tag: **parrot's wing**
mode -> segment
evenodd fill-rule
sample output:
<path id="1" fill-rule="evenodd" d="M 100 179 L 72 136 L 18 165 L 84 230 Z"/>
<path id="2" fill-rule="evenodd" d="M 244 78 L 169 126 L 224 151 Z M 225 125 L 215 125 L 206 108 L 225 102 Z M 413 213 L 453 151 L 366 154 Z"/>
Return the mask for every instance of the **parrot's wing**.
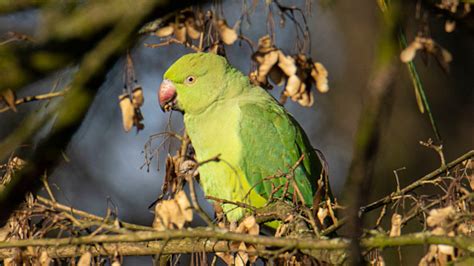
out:
<path id="1" fill-rule="evenodd" d="M 275 175 L 289 173 L 304 153 L 304 159 L 294 171 L 296 182 L 306 204 L 311 206 L 313 193 L 316 189 L 316 181 L 321 169 L 321 165 L 306 136 L 299 124 L 275 101 L 269 99 L 262 102 L 241 102 L 240 107 L 241 112 L 240 135 L 243 144 L 242 167 L 249 184 L 264 198 L 268 199 L 274 189 L 281 185 L 280 191 L 273 196 L 280 196 L 288 180 L 284 175 L 279 178 L 270 178 Z M 292 194 L 294 190 L 291 181 L 287 190 Z"/>

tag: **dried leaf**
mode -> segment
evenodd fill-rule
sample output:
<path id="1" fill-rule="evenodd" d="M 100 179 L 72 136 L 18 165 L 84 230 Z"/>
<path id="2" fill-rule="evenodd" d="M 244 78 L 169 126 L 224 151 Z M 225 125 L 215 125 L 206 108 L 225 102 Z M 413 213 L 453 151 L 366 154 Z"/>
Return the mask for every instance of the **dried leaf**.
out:
<path id="1" fill-rule="evenodd" d="M 256 254 L 257 254 L 257 249 L 252 245 L 250 245 L 247 247 L 248 259 L 250 263 L 255 263 L 258 257 Z"/>
<path id="2" fill-rule="evenodd" d="M 399 213 L 395 213 L 392 215 L 391 222 L 391 228 L 389 236 L 392 237 L 400 236 L 401 234 L 401 229 L 402 215 L 398 214 Z"/>
<path id="3" fill-rule="evenodd" d="M 306 84 L 303 82 L 301 82 L 300 87 L 298 89 L 297 93 L 292 96 L 291 99 L 294 101 L 302 100 L 304 97 L 306 102 L 307 101 L 309 100 L 307 95 L 304 95 L 306 90 Z"/>
<path id="4" fill-rule="evenodd" d="M 155 209 L 155 218 L 153 223 L 153 227 L 157 230 L 162 231 L 168 229 L 172 229 L 176 228 L 180 229 L 183 228 L 185 223 L 192 220 L 192 211 L 190 208 L 190 204 L 184 192 L 182 190 L 176 194 L 174 199 L 168 200 L 164 200 L 156 204 Z"/>
<path id="5" fill-rule="evenodd" d="M 234 265 L 234 257 L 231 253 L 225 252 L 227 253 L 221 252 L 216 252 L 216 255 L 222 259 L 227 265 Z"/>
<path id="6" fill-rule="evenodd" d="M 83 253 L 80 258 L 77 264 L 77 266 L 91 266 L 92 256 L 91 252 L 87 251 L 88 252 Z"/>
<path id="7" fill-rule="evenodd" d="M 192 221 L 193 215 L 190 203 L 184 191 L 181 191 L 176 194 L 175 199 L 179 206 L 182 213 L 183 214 L 186 221 Z"/>
<path id="8" fill-rule="evenodd" d="M 122 115 L 123 128 L 128 133 L 133 126 L 134 122 L 135 110 L 129 95 L 126 93 L 119 96 L 119 103 Z"/>
<path id="9" fill-rule="evenodd" d="M 301 85 L 301 81 L 298 76 L 294 75 L 293 75 L 288 78 L 286 87 L 285 88 L 285 94 L 290 97 L 291 97 L 295 96 L 298 92 Z"/>
<path id="10" fill-rule="evenodd" d="M 222 40 L 226 45 L 231 45 L 238 39 L 238 35 L 235 29 L 229 27 L 226 21 L 221 19 L 219 21 L 218 19 L 216 23 L 217 25 L 217 29 Z"/>
<path id="11" fill-rule="evenodd" d="M 264 35 L 266 36 L 261 37 L 258 42 L 258 52 L 265 54 L 273 50 L 275 50 L 271 37 L 268 35 Z"/>
<path id="12" fill-rule="evenodd" d="M 245 266 L 247 263 L 249 259 L 246 246 L 244 242 L 241 242 L 239 246 L 238 245 L 238 250 L 239 250 L 236 256 L 235 257 L 235 266 Z"/>
<path id="13" fill-rule="evenodd" d="M 460 224 L 457 228 L 457 232 L 464 235 L 469 236 L 472 234 L 474 228 L 471 225 L 471 227 L 466 224 L 467 223 L 464 223 Z"/>
<path id="14" fill-rule="evenodd" d="M 430 245 L 429 250 L 425 256 L 421 259 L 418 265 L 421 266 L 428 266 L 433 264 L 430 264 L 436 260 L 437 253 L 437 249 L 436 245 Z"/>
<path id="15" fill-rule="evenodd" d="M 39 258 L 39 262 L 41 266 L 49 266 L 51 264 L 52 260 L 52 259 L 48 254 L 46 251 L 42 251 Z"/>
<path id="16" fill-rule="evenodd" d="M 278 59 L 278 52 L 276 51 L 272 51 L 267 53 L 263 56 L 263 60 L 261 64 L 259 65 L 258 70 L 257 77 L 257 81 L 263 84 L 265 84 L 267 80 L 267 75 L 275 64 L 277 63 Z"/>
<path id="17" fill-rule="evenodd" d="M 285 235 L 286 235 L 286 232 L 287 234 L 289 228 L 289 224 L 287 223 L 283 223 L 279 225 L 275 233 L 275 237 L 281 237 Z"/>
<path id="18" fill-rule="evenodd" d="M 414 41 L 403 50 L 400 55 L 400 58 L 402 62 L 407 63 L 413 60 L 416 54 L 417 50 L 418 50 L 424 47 L 423 46 L 418 39 L 414 39 L 416 40 Z"/>
<path id="19" fill-rule="evenodd" d="M 159 37 L 167 37 L 173 34 L 175 29 L 174 23 L 170 23 L 170 24 L 160 28 L 159 29 L 155 31 L 155 35 Z"/>
<path id="20" fill-rule="evenodd" d="M 202 31 L 197 27 L 195 19 L 192 17 L 190 17 L 186 19 L 185 22 L 186 31 L 188 35 L 191 39 L 199 39 Z"/>
<path id="21" fill-rule="evenodd" d="M 456 26 L 456 21 L 452 20 L 446 20 L 445 23 L 445 31 L 449 33 L 454 31 Z"/>
<path id="22" fill-rule="evenodd" d="M 10 89 L 6 89 L 2 91 L 1 90 L 0 99 L 3 100 L 6 104 L 7 106 L 15 112 L 17 112 L 16 105 L 15 107 L 16 96 L 14 92 Z"/>
<path id="23" fill-rule="evenodd" d="M 287 56 L 282 53 L 284 52 L 278 51 L 278 65 L 283 72 L 288 76 L 290 77 L 296 74 L 297 69 L 294 58 L 290 57 L 292 56 Z"/>
<path id="24" fill-rule="evenodd" d="M 144 102 L 143 91 L 142 87 L 139 85 L 138 85 L 133 89 L 132 94 L 132 102 L 135 108 L 138 108 L 142 106 Z"/>
<path id="25" fill-rule="evenodd" d="M 428 226 L 433 227 L 439 226 L 442 227 L 446 226 L 451 218 L 455 213 L 455 208 L 454 210 L 453 206 L 448 206 L 448 207 L 436 209 L 431 210 L 427 219 L 427 222 Z"/>
<path id="26" fill-rule="evenodd" d="M 170 222 L 170 218 L 171 214 L 169 213 L 170 209 L 178 209 L 176 205 L 173 201 L 165 200 L 164 201 L 157 203 L 155 207 L 155 217 L 152 227 L 159 231 L 163 231 L 169 228 Z"/>
<path id="27" fill-rule="evenodd" d="M 254 216 L 248 216 L 240 223 L 236 230 L 236 232 L 242 232 L 247 233 L 251 235 L 258 235 L 259 233 L 259 226 Z"/>
<path id="28" fill-rule="evenodd" d="M 317 62 L 315 64 L 314 62 L 314 67 L 312 68 L 311 75 L 315 81 L 316 83 L 316 87 L 320 93 L 325 93 L 329 90 L 328 83 L 328 73 L 326 69 L 321 63 Z"/>
<path id="29" fill-rule="evenodd" d="M 328 215 L 329 211 L 327 208 L 321 208 L 321 206 L 318 210 L 317 215 L 318 219 L 321 224 L 324 224 L 324 221 Z"/>
<path id="30" fill-rule="evenodd" d="M 313 105 L 314 103 L 314 96 L 313 92 L 309 91 L 304 94 L 305 96 L 304 95 L 305 100 L 303 105 L 302 103 L 302 106 L 309 107 Z M 306 100 L 306 95 L 308 98 L 308 100 Z"/>
<path id="31" fill-rule="evenodd" d="M 174 30 L 175 36 L 178 41 L 182 43 L 186 42 L 186 27 L 181 23 L 177 24 L 175 24 Z"/>
<path id="32" fill-rule="evenodd" d="M 118 259 L 114 259 L 112 263 L 111 262 L 111 266 L 121 266 L 121 264 L 119 260 Z"/>
<path id="33" fill-rule="evenodd" d="M 20 264 L 17 264 L 14 260 L 14 258 L 7 258 L 3 260 L 3 265 L 6 266 L 15 266 Z"/>

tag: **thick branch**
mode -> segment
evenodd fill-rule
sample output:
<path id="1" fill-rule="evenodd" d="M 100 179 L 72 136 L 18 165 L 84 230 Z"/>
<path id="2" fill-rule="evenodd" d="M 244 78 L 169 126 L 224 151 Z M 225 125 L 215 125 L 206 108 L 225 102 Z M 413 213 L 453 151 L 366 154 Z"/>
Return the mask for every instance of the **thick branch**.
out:
<path id="1" fill-rule="evenodd" d="M 234 233 L 218 229 L 212 230 L 205 228 L 188 229 L 154 232 L 138 232 L 122 235 L 101 235 L 72 238 L 44 239 L 14 240 L 0 243 L 0 258 L 10 257 L 13 252 L 10 248 L 23 247 L 44 247 L 51 257 L 70 257 L 80 255 L 85 248 L 95 255 L 112 255 L 117 251 L 122 255 L 151 255 L 159 253 L 164 254 L 178 254 L 200 252 L 209 252 L 230 251 L 230 241 L 240 241 L 250 244 L 255 244 L 257 254 L 264 256 L 270 252 L 269 248 L 287 248 L 284 250 L 303 250 L 307 251 L 328 250 L 338 250 L 347 249 L 349 245 L 349 240 L 341 238 L 329 240 L 323 239 L 301 239 L 281 238 Z M 433 235 L 429 233 L 417 233 L 394 237 L 383 235 L 362 239 L 361 246 L 367 249 L 430 244 L 440 244 L 452 246 L 469 251 L 474 251 L 474 239 L 464 236 L 450 237 Z M 32 256 L 34 249 L 24 249 L 23 255 Z"/>

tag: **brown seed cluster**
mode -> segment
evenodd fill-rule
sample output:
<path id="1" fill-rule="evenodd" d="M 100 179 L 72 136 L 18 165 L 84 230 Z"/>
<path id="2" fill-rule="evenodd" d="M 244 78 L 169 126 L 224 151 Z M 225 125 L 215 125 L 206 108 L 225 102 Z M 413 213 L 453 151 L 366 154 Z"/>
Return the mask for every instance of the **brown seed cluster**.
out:
<path id="1" fill-rule="evenodd" d="M 222 42 L 227 45 L 232 45 L 238 38 L 237 29 L 240 23 L 236 23 L 234 26 L 230 27 L 225 19 L 215 18 L 212 11 L 208 11 L 205 15 L 202 11 L 195 11 L 188 9 L 182 11 L 174 18 L 163 23 L 153 34 L 162 38 L 169 37 L 173 37 L 180 43 L 191 43 L 192 40 L 200 39 L 208 25 L 212 25 Z M 206 23 L 211 21 L 213 23 Z"/>
<path id="2" fill-rule="evenodd" d="M 183 43 L 187 41 L 187 36 L 193 40 L 198 39 L 203 31 L 203 26 L 201 22 L 203 20 L 196 17 L 202 15 L 200 12 L 196 13 L 190 10 L 183 10 L 172 20 L 166 21 L 161 27 L 156 30 L 154 34 L 159 37 L 165 37 L 174 36 L 178 41 Z"/>
<path id="3" fill-rule="evenodd" d="M 281 85 L 285 84 L 284 88 L 282 102 L 288 97 L 303 106 L 312 106 L 314 102 L 314 96 L 311 90 L 311 85 L 314 84 L 320 93 L 324 93 L 329 90 L 328 81 L 328 73 L 324 66 L 318 62 L 314 62 L 303 54 L 298 54 L 295 56 L 286 55 L 279 49 L 274 46 L 270 36 L 260 37 L 258 49 L 251 58 L 258 64 L 257 70 L 251 73 L 250 77 L 253 82 L 261 86 L 268 87 L 268 77 L 275 85 Z"/>
<path id="4" fill-rule="evenodd" d="M 239 251 L 237 252 L 216 252 L 217 257 L 218 256 L 228 264 L 226 265 L 247 265 L 247 263 L 254 264 L 258 257 L 255 255 L 256 251 L 255 246 L 251 244 L 247 244 L 243 242 L 231 242 L 230 246 L 232 250 Z M 256 221 L 255 216 L 248 216 L 241 221 L 238 226 L 234 223 L 231 224 L 229 229 L 231 232 L 247 234 L 252 235 L 259 235 L 259 225 Z M 223 227 L 225 226 L 222 222 L 218 226 Z"/>
<path id="5" fill-rule="evenodd" d="M 193 215 L 190 203 L 184 191 L 180 191 L 175 194 L 174 199 L 167 200 L 163 200 L 157 203 L 155 207 L 155 218 L 153 223 L 153 227 L 157 230 L 162 231 L 169 229 L 179 229 L 183 228 L 186 222 L 192 221 Z"/>
<path id="6" fill-rule="evenodd" d="M 224 44 L 228 45 L 232 45 L 238 38 L 238 35 L 236 30 L 240 24 L 236 23 L 233 27 L 230 27 L 225 19 L 219 19 L 215 21 L 215 22 L 219 35 Z"/>
<path id="7" fill-rule="evenodd" d="M 413 60 L 417 52 L 421 50 L 430 54 L 433 55 L 445 71 L 449 71 L 449 64 L 452 60 L 452 56 L 450 52 L 445 49 L 431 38 L 428 38 L 417 36 L 413 42 L 412 42 L 401 52 L 400 57 L 401 61 L 407 63 Z"/>
<path id="8" fill-rule="evenodd" d="M 123 126 L 125 131 L 129 132 L 134 125 L 139 131 L 144 128 L 143 122 L 143 117 L 141 114 L 140 107 L 144 104 L 143 90 L 140 85 L 136 85 L 131 94 L 128 92 L 123 93 L 118 97 L 119 101 L 119 105 L 121 110 Z"/>

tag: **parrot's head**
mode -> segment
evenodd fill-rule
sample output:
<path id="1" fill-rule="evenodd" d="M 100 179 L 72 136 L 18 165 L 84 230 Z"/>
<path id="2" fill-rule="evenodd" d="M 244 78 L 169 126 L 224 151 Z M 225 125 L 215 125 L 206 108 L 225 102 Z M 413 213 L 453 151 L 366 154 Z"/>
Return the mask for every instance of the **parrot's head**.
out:
<path id="1" fill-rule="evenodd" d="M 193 53 L 185 55 L 179 59 L 166 71 L 158 93 L 159 102 L 162 110 L 167 111 L 172 109 L 180 111 L 184 113 L 198 113 L 203 111 L 224 94 L 226 80 L 225 76 L 228 66 L 226 59 L 218 55 L 210 53 Z"/>

